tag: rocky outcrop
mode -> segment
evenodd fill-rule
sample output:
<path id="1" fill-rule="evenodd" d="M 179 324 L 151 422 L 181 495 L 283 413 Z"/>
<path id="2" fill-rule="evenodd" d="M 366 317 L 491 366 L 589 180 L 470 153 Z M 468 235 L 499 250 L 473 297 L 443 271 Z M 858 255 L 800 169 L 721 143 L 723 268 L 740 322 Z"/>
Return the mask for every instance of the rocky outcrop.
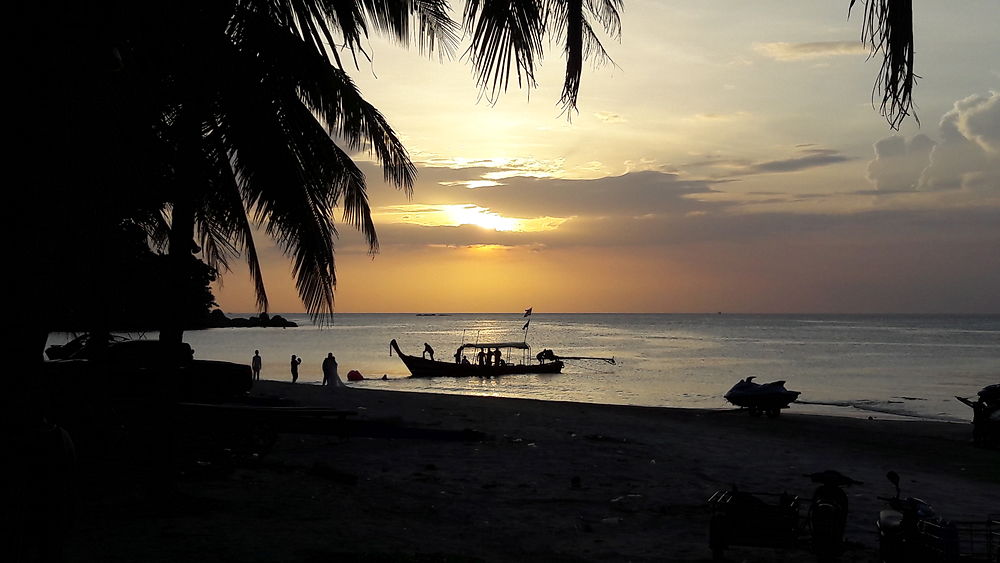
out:
<path id="1" fill-rule="evenodd" d="M 255 328 L 259 327 L 278 328 L 298 327 L 297 323 L 287 320 L 279 315 L 271 316 L 266 313 L 262 313 L 258 316 L 246 318 L 229 318 L 219 309 L 214 309 L 209 316 L 209 328 Z"/>

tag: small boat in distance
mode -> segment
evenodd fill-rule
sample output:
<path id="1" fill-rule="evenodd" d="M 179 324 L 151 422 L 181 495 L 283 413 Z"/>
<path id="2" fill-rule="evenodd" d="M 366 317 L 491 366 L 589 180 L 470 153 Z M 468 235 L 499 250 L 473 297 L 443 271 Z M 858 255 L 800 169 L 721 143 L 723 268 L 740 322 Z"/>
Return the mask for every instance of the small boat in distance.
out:
<path id="1" fill-rule="evenodd" d="M 784 385 L 786 381 L 778 381 L 761 384 L 752 381 L 755 376 L 749 376 L 737 383 L 723 396 L 729 402 L 742 408 L 748 408 L 751 415 L 756 416 L 766 413 L 770 418 L 780 415 L 780 409 L 787 408 L 792 401 L 796 400 L 800 392 L 787 390 Z"/>
<path id="2" fill-rule="evenodd" d="M 465 350 L 469 349 L 484 352 L 495 349 L 506 350 L 508 358 L 510 350 L 526 350 L 530 358 L 530 346 L 523 342 L 467 343 L 460 345 L 454 356 L 456 361 L 442 361 L 404 354 L 394 338 L 390 342 L 390 356 L 395 351 L 413 377 L 437 377 L 441 376 L 464 377 L 492 377 L 507 375 L 536 373 L 545 374 L 553 374 L 560 373 L 564 365 L 562 361 L 540 362 L 536 364 L 516 364 L 512 362 L 502 362 L 498 365 L 481 365 L 476 362 L 467 361 L 464 357 Z"/>

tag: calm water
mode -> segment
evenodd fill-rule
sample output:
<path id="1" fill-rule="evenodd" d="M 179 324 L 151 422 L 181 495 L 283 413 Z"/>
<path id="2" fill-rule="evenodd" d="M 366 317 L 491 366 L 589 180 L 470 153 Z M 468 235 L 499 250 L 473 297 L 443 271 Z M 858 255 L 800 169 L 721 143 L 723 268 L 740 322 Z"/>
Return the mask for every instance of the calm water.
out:
<path id="1" fill-rule="evenodd" d="M 288 361 L 292 353 L 303 358 L 299 382 L 319 383 L 321 360 L 331 351 L 337 357 L 342 379 L 351 368 L 376 379 L 386 373 L 390 379 L 348 383 L 353 386 L 420 392 L 433 392 L 653 406 L 730 408 L 721 396 L 739 379 L 753 374 L 761 382 L 785 379 L 787 388 L 802 392 L 792 410 L 844 416 L 906 416 L 963 421 L 971 419 L 971 411 L 953 396 L 972 396 L 985 385 L 1000 382 L 1000 315 L 979 316 L 701 315 L 657 314 L 533 314 L 527 340 L 535 353 L 549 347 L 562 356 L 615 356 L 618 366 L 592 361 L 570 361 L 562 374 L 509 376 L 497 379 L 411 378 L 401 362 L 388 354 L 388 341 L 395 337 L 404 352 L 419 355 L 426 341 L 434 347 L 438 359 L 450 359 L 461 341 L 521 341 L 523 320 L 520 314 L 456 314 L 444 316 L 418 316 L 414 314 L 337 314 L 333 326 L 316 328 L 305 315 L 286 314 L 301 326 L 288 329 L 216 329 L 188 332 L 185 336 L 199 358 L 248 363 L 255 348 L 262 352 L 264 379 L 290 380 Z M 72 335 L 52 334 L 50 343 L 65 342 Z"/>

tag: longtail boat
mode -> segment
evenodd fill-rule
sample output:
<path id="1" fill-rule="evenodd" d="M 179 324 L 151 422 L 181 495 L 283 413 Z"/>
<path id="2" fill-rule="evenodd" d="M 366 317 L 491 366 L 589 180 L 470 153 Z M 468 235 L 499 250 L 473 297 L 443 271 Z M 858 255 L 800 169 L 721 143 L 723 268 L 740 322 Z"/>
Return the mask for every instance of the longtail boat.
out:
<path id="1" fill-rule="evenodd" d="M 465 350 L 476 350 L 484 352 L 495 349 L 507 350 L 509 355 L 509 350 L 526 350 L 530 353 L 530 346 L 523 342 L 473 343 L 462 344 L 454 354 L 455 361 L 442 361 L 404 354 L 394 338 L 389 343 L 391 356 L 394 349 L 413 377 L 439 377 L 443 376 L 462 377 L 493 377 L 502 375 L 560 373 L 565 363 L 561 361 L 540 362 L 536 364 L 516 364 L 512 362 L 495 365 L 481 365 L 476 362 L 463 363 Z"/>

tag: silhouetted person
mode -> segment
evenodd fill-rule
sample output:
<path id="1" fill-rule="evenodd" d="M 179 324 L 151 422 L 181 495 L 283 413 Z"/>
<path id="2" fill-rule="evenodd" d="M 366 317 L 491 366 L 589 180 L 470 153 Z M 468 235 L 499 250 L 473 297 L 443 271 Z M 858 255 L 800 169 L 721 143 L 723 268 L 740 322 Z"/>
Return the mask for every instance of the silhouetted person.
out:
<path id="1" fill-rule="evenodd" d="M 493 364 L 493 365 L 498 366 L 502 365 L 501 364 L 502 358 L 502 353 L 500 349 L 501 348 L 497 348 L 493 354 L 494 358 L 495 358 Z"/>
<path id="2" fill-rule="evenodd" d="M 251 364 L 253 375 L 253 380 L 259 380 L 262 366 L 262 359 L 259 354 L 259 350 L 255 350 L 252 360 Z"/>
<path id="3" fill-rule="evenodd" d="M 298 376 L 298 367 L 301 362 L 301 358 L 297 358 L 295 354 L 291 355 L 290 368 L 293 383 L 297 382 Z"/>
<path id="4" fill-rule="evenodd" d="M 482 366 L 486 365 L 485 364 L 485 360 L 486 354 L 481 348 L 476 356 L 477 360 L 477 365 Z"/>
<path id="5" fill-rule="evenodd" d="M 536 355 L 536 359 L 541 363 L 545 363 L 546 360 L 551 360 L 553 361 L 557 359 L 552 349 L 544 349 Z"/>
<path id="6" fill-rule="evenodd" d="M 464 365 L 471 365 L 470 361 L 467 358 L 463 356 L 461 359 L 461 364 Z"/>
<path id="7" fill-rule="evenodd" d="M 454 356 L 455 362 L 457 364 L 462 363 L 463 356 L 462 355 L 462 349 L 460 346 L 460 348 L 456 350 L 456 352 Z"/>
<path id="8" fill-rule="evenodd" d="M 324 359 L 322 364 L 323 380 L 322 385 L 328 385 L 335 388 L 338 387 L 345 387 L 344 382 L 339 378 L 338 371 L 338 365 L 335 358 L 332 353 L 328 353 L 328 356 Z"/>
<path id="9" fill-rule="evenodd" d="M 432 347 L 427 343 L 425 343 L 422 357 L 427 358 L 425 357 L 429 354 L 431 362 L 432 361 L 434 361 L 434 351 Z"/>

